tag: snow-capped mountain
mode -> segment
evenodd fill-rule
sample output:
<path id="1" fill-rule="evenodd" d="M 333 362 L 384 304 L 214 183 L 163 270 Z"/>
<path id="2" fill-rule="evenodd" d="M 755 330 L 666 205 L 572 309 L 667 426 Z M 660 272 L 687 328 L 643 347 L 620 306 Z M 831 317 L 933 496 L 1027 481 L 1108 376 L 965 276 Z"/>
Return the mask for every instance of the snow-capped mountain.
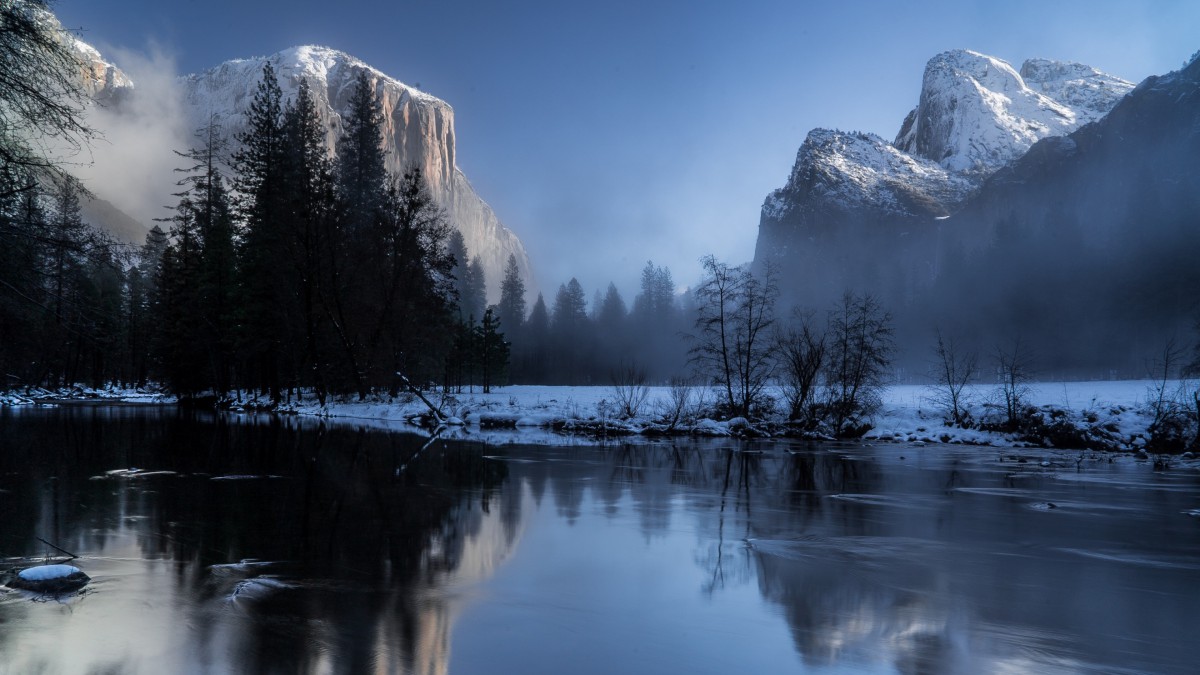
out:
<path id="1" fill-rule="evenodd" d="M 1064 135 L 1105 115 L 1134 85 L 1081 64 L 1035 59 L 1026 61 L 1020 74 L 1002 60 L 964 49 L 937 54 L 926 67 L 918 106 L 907 116 L 895 141 L 890 144 L 875 135 L 818 129 L 810 133 L 801 147 L 786 185 L 768 196 L 763 205 L 760 234 L 804 225 L 805 214 L 854 213 L 876 219 L 883 217 L 914 218 L 941 217 L 954 212 L 983 180 L 1007 163 L 1021 156 L 1040 138 Z"/>
<path id="2" fill-rule="evenodd" d="M 81 64 L 80 76 L 84 91 L 92 98 L 102 103 L 106 102 L 119 95 L 120 92 L 132 89 L 134 85 L 131 79 L 115 65 L 103 59 L 99 51 L 81 40 L 71 37 L 71 44 Z"/>
<path id="3" fill-rule="evenodd" d="M 1073 373 L 1140 372 L 1149 349 L 1191 329 L 1200 274 L 1194 259 L 1200 240 L 1195 218 L 1200 209 L 1200 61 L 1194 59 L 1177 72 L 1148 78 L 1136 87 L 1081 64 L 1028 60 L 1019 73 L 1003 62 L 980 55 L 953 52 L 936 56 L 927 69 L 920 103 L 894 145 L 872 135 L 815 130 L 805 140 L 787 182 L 764 201 L 755 260 L 758 265 L 773 263 L 784 301 L 819 310 L 847 291 L 868 292 L 895 312 L 897 341 L 924 350 L 935 325 L 958 334 L 980 352 L 993 348 L 1003 331 L 1016 330 L 1043 362 Z"/>
<path id="4" fill-rule="evenodd" d="M 835 297 L 847 288 L 881 283 L 882 269 L 891 277 L 882 286 L 900 302 L 936 275 L 940 262 L 933 257 L 933 242 L 944 220 L 963 209 L 990 176 L 1024 155 L 1041 139 L 1063 136 L 1105 115 L 1133 88 L 1133 84 L 1080 64 L 1037 59 L 1027 61 L 1019 72 L 1002 60 L 964 49 L 938 54 L 926 64 L 918 105 L 906 118 L 893 144 L 873 134 L 816 129 L 805 138 L 786 184 L 766 197 L 762 208 L 755 260 L 759 264 L 770 261 L 783 271 L 781 285 Z M 886 250 L 887 264 L 874 257 Z"/>
<path id="5" fill-rule="evenodd" d="M 451 223 L 462 232 L 470 254 L 482 258 L 490 303 L 498 300 L 503 271 L 510 254 L 515 256 L 529 290 L 535 288 L 528 256 L 518 237 L 502 224 L 489 205 L 478 196 L 456 163 L 454 112 L 450 104 L 388 76 L 344 52 L 317 46 L 300 46 L 263 58 L 231 60 L 207 71 L 184 77 L 185 99 L 193 127 L 200 127 L 213 116 L 230 140 L 245 129 L 244 114 L 262 77 L 264 62 L 272 62 L 285 99 L 296 96 L 301 79 L 308 80 L 326 131 L 326 144 L 332 152 L 341 133 L 343 113 L 347 108 L 358 72 L 366 70 L 382 104 L 384 116 L 384 143 L 388 168 L 397 174 L 413 164 L 421 168 L 436 200 L 444 208 Z"/>
<path id="6" fill-rule="evenodd" d="M 905 119 L 893 145 L 902 150 L 937 162 L 950 171 L 987 175 L 1026 152 L 1038 139 L 1065 134 L 1106 114 L 1116 102 L 1133 88 L 1133 84 L 1081 64 L 1035 59 L 1026 62 L 1019 73 L 1003 60 L 968 50 L 953 50 L 935 56 L 926 66 L 919 103 Z"/>
<path id="7" fill-rule="evenodd" d="M 220 126 L 230 148 L 236 147 L 236 136 L 246 129 L 244 114 L 260 82 L 264 63 L 270 61 L 275 69 L 285 99 L 296 96 L 301 78 L 308 81 L 326 132 L 326 144 L 332 154 L 341 133 L 342 121 L 358 72 L 365 70 L 373 83 L 384 112 L 384 140 L 387 168 L 396 174 L 413 165 L 420 166 L 434 196 L 453 225 L 462 232 L 470 254 L 479 256 L 483 262 L 489 302 L 497 302 L 505 265 L 510 255 L 515 256 L 528 290 L 536 291 L 529 258 L 519 238 L 501 222 L 492 209 L 475 191 L 456 163 L 456 146 L 453 108 L 447 103 L 388 76 L 346 53 L 324 47 L 298 46 L 264 58 L 231 60 L 207 71 L 181 78 L 187 127 L 195 130 L 213 118 Z M 85 91 L 99 103 L 138 106 L 134 81 L 91 46 L 75 38 L 72 44 L 81 62 L 81 78 Z M 142 236 L 123 225 L 119 235 L 139 244 Z"/>
<path id="8" fill-rule="evenodd" d="M 809 133 L 799 151 L 796 162 L 786 185 L 768 196 L 763 207 L 763 218 L 779 221 L 793 215 L 793 209 L 819 205 L 824 210 L 844 211 L 865 208 L 875 212 L 900 216 L 914 215 L 943 216 L 948 214 L 947 205 L 960 203 L 972 189 L 972 183 L 964 177 L 949 171 L 932 161 L 905 153 L 874 134 L 816 129 Z"/>

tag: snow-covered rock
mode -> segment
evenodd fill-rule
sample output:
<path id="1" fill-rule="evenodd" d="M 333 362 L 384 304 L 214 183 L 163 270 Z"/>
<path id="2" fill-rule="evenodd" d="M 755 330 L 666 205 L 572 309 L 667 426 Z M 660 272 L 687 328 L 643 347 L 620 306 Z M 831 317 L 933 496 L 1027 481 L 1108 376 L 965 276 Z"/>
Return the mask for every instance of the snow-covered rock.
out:
<path id="1" fill-rule="evenodd" d="M 1025 62 L 1021 74 L 1003 60 L 961 48 L 936 55 L 926 66 L 918 105 L 905 119 L 894 143 L 899 149 L 934 161 L 951 171 L 987 175 L 1026 152 L 1036 141 L 1049 136 L 1064 135 L 1106 114 L 1116 102 L 1133 88 L 1133 84 L 1081 64 L 1035 59 Z"/>
<path id="2" fill-rule="evenodd" d="M 1135 87 L 1132 83 L 1083 64 L 1036 58 L 1026 60 L 1021 68 L 1020 73 L 1027 86 L 1070 108 L 1075 114 L 1080 125 L 1092 122 L 1104 116 L 1127 94 Z"/>
<path id="3" fill-rule="evenodd" d="M 84 91 L 94 100 L 103 103 L 111 100 L 125 91 L 133 89 L 134 83 L 121 69 L 104 59 L 98 50 L 77 38 L 71 38 L 71 45 L 80 63 L 80 76 Z"/>
<path id="4" fill-rule="evenodd" d="M 449 104 L 389 76 L 344 52 L 320 46 L 299 46 L 265 57 L 231 60 L 202 73 L 184 77 L 186 101 L 193 126 L 199 127 L 213 117 L 230 140 L 246 129 L 244 115 L 261 80 L 264 63 L 269 61 L 275 69 L 285 99 L 295 97 L 302 79 L 307 81 L 314 95 L 330 152 L 335 149 L 358 73 L 366 71 L 381 102 L 384 115 L 384 143 L 387 166 L 395 174 L 413 165 L 421 168 L 436 200 L 445 209 L 450 222 L 462 232 L 470 254 L 482 257 L 490 302 L 497 301 L 504 268 L 510 254 L 515 256 L 528 288 L 534 288 L 529 259 L 522 243 L 477 194 L 456 164 L 456 145 L 453 109 Z"/>
<path id="5" fill-rule="evenodd" d="M 809 133 L 798 153 L 797 159 L 786 185 L 768 196 L 763 207 L 763 218 L 785 220 L 793 209 L 801 207 L 847 210 L 865 208 L 884 214 L 942 216 L 965 198 L 972 188 L 970 181 L 947 170 L 935 162 L 903 152 L 874 134 L 816 129 Z"/>
<path id="6" fill-rule="evenodd" d="M 21 569 L 8 585 L 14 588 L 40 593 L 54 594 L 71 592 L 80 589 L 90 581 L 90 577 L 77 567 L 64 564 L 50 564 Z"/>

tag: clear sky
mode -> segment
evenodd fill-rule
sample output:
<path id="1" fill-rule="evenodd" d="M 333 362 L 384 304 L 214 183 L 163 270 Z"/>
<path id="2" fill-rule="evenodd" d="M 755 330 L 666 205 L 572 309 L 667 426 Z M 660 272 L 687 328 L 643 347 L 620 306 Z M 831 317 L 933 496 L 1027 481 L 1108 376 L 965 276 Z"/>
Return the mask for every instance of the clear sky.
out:
<path id="1" fill-rule="evenodd" d="M 54 7 L 61 20 L 103 51 L 164 49 L 181 74 L 202 70 L 232 58 L 265 55 L 299 44 L 322 44 L 346 51 L 398 79 L 448 101 L 455 109 L 459 165 L 502 220 L 524 240 L 547 294 L 575 275 L 589 293 L 615 280 L 630 302 L 646 259 L 668 265 L 681 285 L 699 277 L 698 258 L 709 252 L 736 264 L 752 257 L 762 199 L 784 183 L 804 136 L 814 126 L 869 131 L 890 139 L 916 102 L 924 63 L 942 50 L 965 47 L 1002 58 L 1017 66 L 1031 56 L 1080 61 L 1133 81 L 1174 69 L 1200 47 L 1200 1 L 1184 0 L 1143 2 L 1034 0 L 901 2 L 751 0 L 715 2 L 636 1 L 300 0 L 59 0 Z"/>

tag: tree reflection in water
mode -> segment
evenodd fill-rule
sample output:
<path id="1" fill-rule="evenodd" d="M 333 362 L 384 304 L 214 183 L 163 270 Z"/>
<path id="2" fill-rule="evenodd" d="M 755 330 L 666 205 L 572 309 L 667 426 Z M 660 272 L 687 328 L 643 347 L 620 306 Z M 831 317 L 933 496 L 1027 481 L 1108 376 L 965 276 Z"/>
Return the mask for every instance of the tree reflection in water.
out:
<path id="1" fill-rule="evenodd" d="M 857 671 L 919 673 L 1145 670 L 1182 673 L 1198 654 L 1183 632 L 1199 599 L 1200 548 L 1187 515 L 1200 491 L 1192 473 L 1152 474 L 1132 463 L 1098 464 L 1076 476 L 1010 463 L 979 449 L 841 446 L 719 440 L 616 443 L 597 447 L 491 446 L 426 438 L 295 419 L 100 408 L 0 412 L 0 546 L 7 555 L 39 554 L 38 535 L 83 554 L 93 588 L 62 609 L 0 595 L 0 670 L 19 672 L 450 672 L 575 672 Z M 179 474 L 114 479 L 103 472 L 131 467 Z M 1051 499 L 1061 506 L 1052 513 L 1032 507 Z"/>

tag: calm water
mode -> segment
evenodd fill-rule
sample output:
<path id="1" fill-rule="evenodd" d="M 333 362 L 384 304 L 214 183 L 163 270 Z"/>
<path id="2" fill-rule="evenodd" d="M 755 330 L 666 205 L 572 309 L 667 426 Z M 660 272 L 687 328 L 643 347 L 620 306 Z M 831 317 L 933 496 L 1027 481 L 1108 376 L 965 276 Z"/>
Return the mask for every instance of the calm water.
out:
<path id="1" fill-rule="evenodd" d="M 219 418 L 160 409 L 99 407 L 0 411 L 0 557 L 44 555 L 39 536 L 84 556 L 76 563 L 94 579 L 80 595 L 50 600 L 0 588 L 0 672 L 5 673 L 648 673 L 955 673 L 1194 672 L 1200 657 L 1200 517 L 1200 471 L 1157 472 L 1126 457 L 1114 463 L 1032 453 L 1024 464 L 984 449 L 671 442 L 600 447 L 488 447 L 377 431 L 258 418 Z M 106 474 L 135 467 L 152 475 Z"/>

